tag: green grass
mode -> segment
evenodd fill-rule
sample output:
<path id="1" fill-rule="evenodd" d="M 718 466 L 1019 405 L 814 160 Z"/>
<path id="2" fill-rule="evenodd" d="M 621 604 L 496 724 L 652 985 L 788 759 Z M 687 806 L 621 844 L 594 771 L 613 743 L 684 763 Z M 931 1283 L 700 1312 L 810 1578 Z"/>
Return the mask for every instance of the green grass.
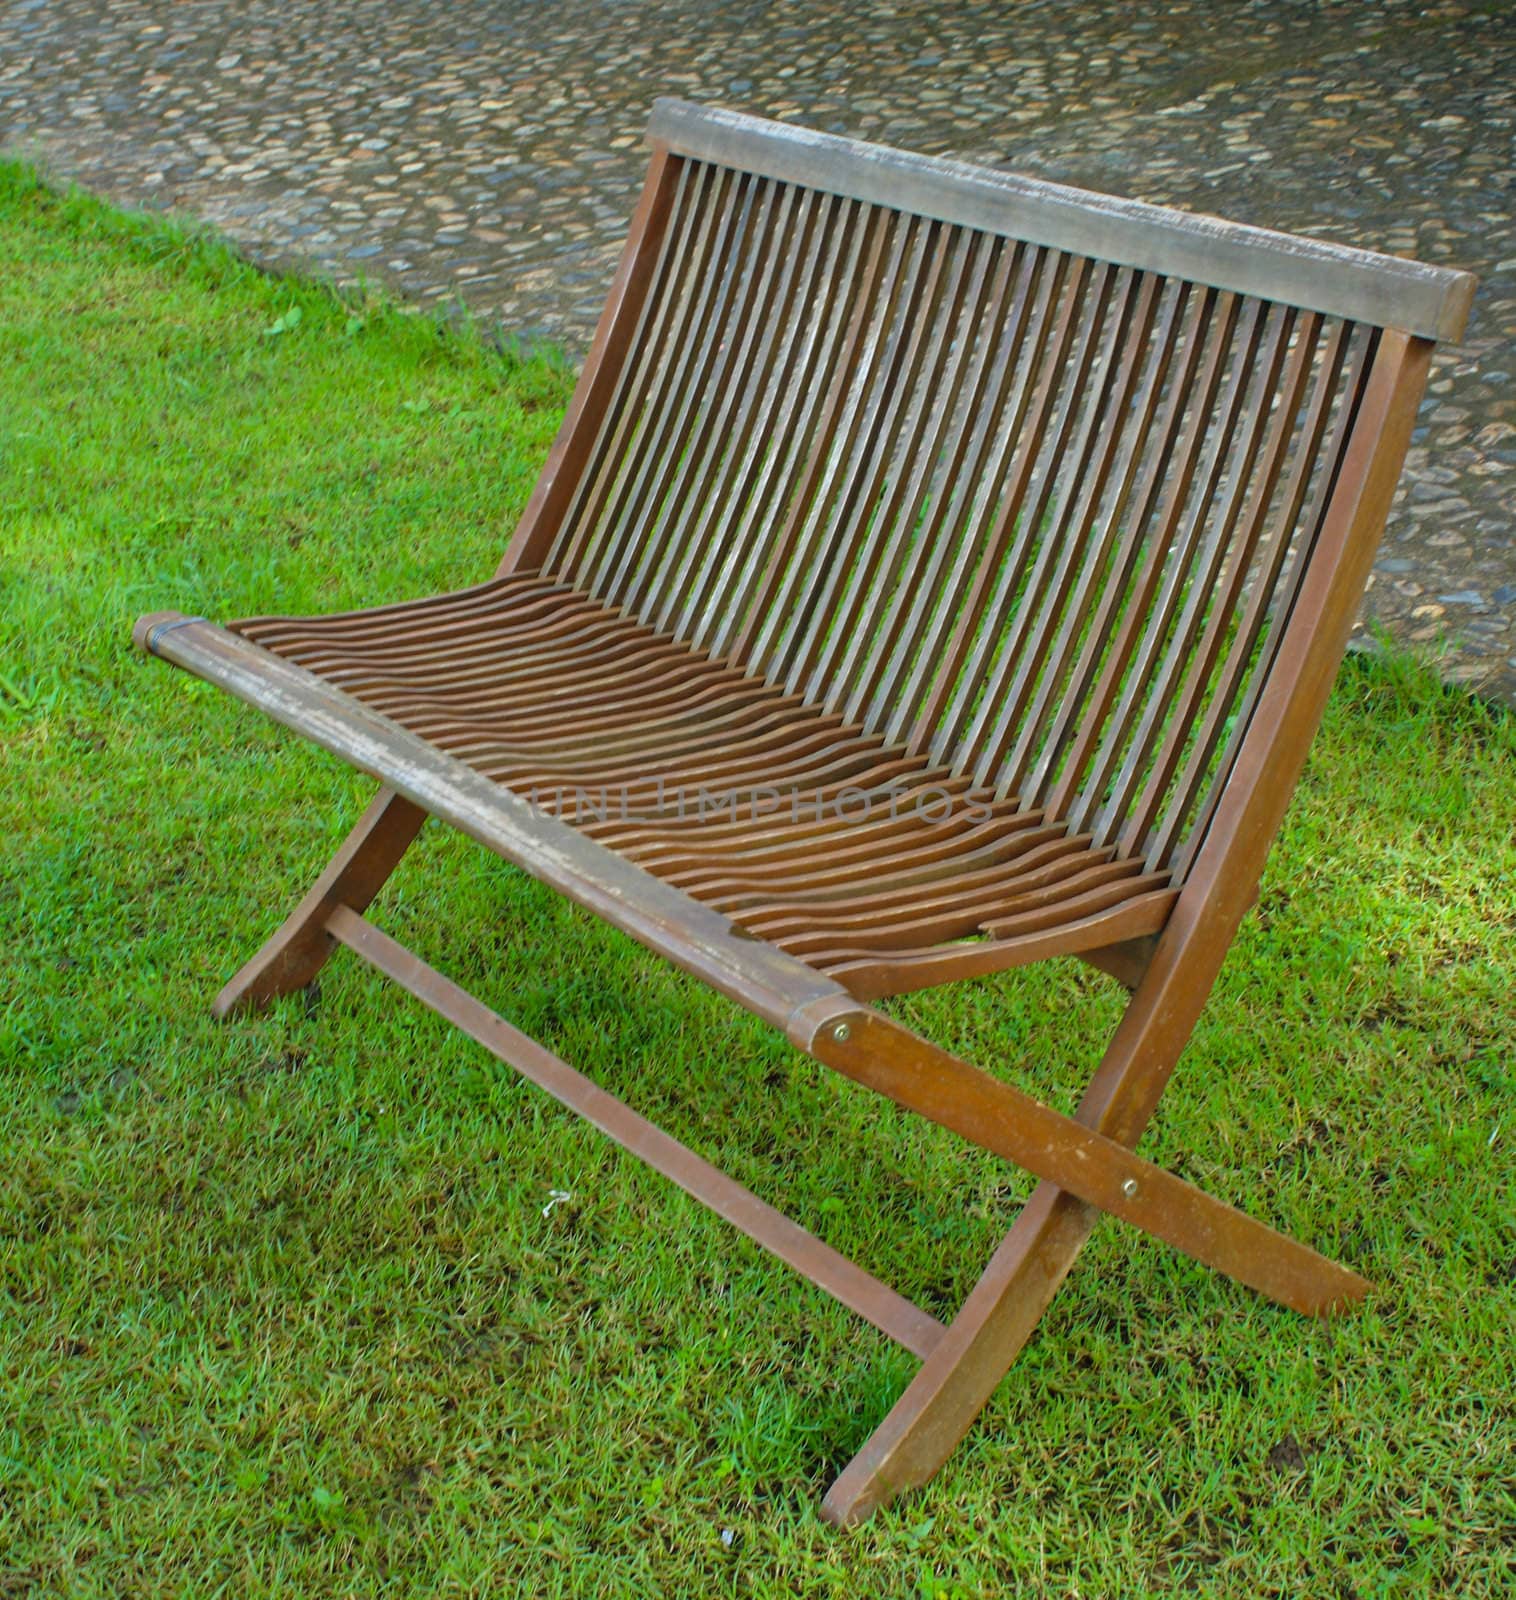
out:
<path id="1" fill-rule="evenodd" d="M 376 603 L 486 575 L 529 489 L 568 392 L 561 366 L 499 354 L 477 335 L 255 272 L 222 247 L 44 190 L 16 167 L 0 169 L 0 1064 L 0 1596 L 345 1595 L 1505 1595 L 1513 1592 L 1513 1143 L 1516 1139 L 1516 723 L 1401 661 L 1348 663 L 1267 878 L 1144 1152 L 1362 1268 L 1380 1287 L 1364 1312 L 1313 1325 L 1109 1222 L 1101 1225 L 1042 1331 L 934 1485 L 846 1535 L 819 1523 L 818 1497 L 910 1376 L 910 1360 L 348 958 L 263 1019 L 213 1026 L 208 999 L 305 886 L 358 811 L 366 784 L 249 711 L 130 649 L 133 617 L 166 606 L 225 615 Z M 938 1312 L 954 1309 L 1027 1189 L 1015 1174 L 805 1062 L 771 1033 L 467 843 L 436 830 L 404 864 L 377 909 L 380 923 L 684 1139 Z M 1067 1106 L 1120 1008 L 1113 984 L 1069 963 L 919 997 L 901 1010 L 932 1034 Z"/>

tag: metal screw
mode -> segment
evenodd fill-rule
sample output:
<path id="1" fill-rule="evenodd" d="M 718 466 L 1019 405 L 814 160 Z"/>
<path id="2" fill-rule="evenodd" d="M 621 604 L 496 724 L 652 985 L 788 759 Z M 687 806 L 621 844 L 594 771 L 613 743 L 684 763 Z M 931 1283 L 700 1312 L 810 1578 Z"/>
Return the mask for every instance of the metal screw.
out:
<path id="1" fill-rule="evenodd" d="M 836 1042 L 843 1043 L 849 1039 L 851 1031 L 849 1024 L 845 1022 L 838 1022 L 833 1029 L 833 1037 Z"/>
<path id="2" fill-rule="evenodd" d="M 1129 1199 L 1135 1199 L 1139 1191 L 1139 1184 L 1135 1178 L 1128 1178 L 1122 1184 L 1122 1194 Z"/>

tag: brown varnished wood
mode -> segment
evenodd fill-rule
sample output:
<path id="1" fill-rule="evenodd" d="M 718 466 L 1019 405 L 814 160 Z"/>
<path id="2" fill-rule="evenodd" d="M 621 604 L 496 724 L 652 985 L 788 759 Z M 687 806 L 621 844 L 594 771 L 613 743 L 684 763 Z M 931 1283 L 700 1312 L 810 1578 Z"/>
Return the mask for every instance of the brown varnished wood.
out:
<path id="1" fill-rule="evenodd" d="M 1045 1106 L 1017 1088 L 957 1058 L 878 1013 L 864 1010 L 840 1011 L 829 1001 L 811 1049 L 825 1065 L 1073 1194 L 1098 1211 L 1117 1216 L 1301 1313 L 1320 1315 L 1361 1299 L 1370 1287 L 1364 1279 L 1134 1155 L 1127 1146 Z"/>
<path id="2" fill-rule="evenodd" d="M 1244 914 L 1321 713 L 1403 459 L 1432 346 L 1467 311 L 1467 277 L 686 108 L 659 111 L 653 158 L 596 340 L 562 429 L 494 581 L 357 613 L 212 622 L 165 612 L 141 619 L 138 645 L 208 679 L 382 781 L 381 794 L 291 917 L 222 992 L 218 1012 L 257 1007 L 309 981 L 340 941 L 923 1359 L 919 1373 L 830 1490 L 825 1514 L 847 1523 L 931 1476 L 1014 1360 L 1102 1212 L 1112 1214 L 1298 1309 L 1319 1313 L 1362 1296 L 1365 1281 L 1133 1154 Z M 628 1110 L 388 938 L 362 916 L 428 814 L 439 816 L 772 1024 L 819 1061 L 1021 1166 L 1042 1180 L 958 1314 L 946 1328 Z M 951 1055 L 871 1007 L 882 997 L 1060 955 L 1084 959 L 1131 991 L 1123 1016 L 1073 1118 Z"/>
<path id="3" fill-rule="evenodd" d="M 1062 913 L 1082 926 L 1092 914 L 1079 874 L 1109 860 L 1088 835 L 1078 836 L 1010 800 L 984 807 L 954 775 L 808 702 L 569 590 L 536 580 L 540 605 L 529 602 L 530 582 L 518 575 L 503 587 L 493 634 L 487 596 L 474 597 L 465 646 L 450 645 L 435 658 L 386 648 L 382 636 L 356 634 L 338 617 L 328 640 L 319 620 L 306 619 L 294 630 L 260 620 L 237 629 L 474 768 L 596 836 L 619 838 L 628 858 L 820 968 L 930 943 L 984 934 L 993 922 L 1013 928 L 996 959 L 1004 966 L 1016 959 L 1012 947 L 1023 932 L 1043 952 Z M 777 841 L 767 815 L 670 818 L 667 792 L 746 793 L 778 785 L 793 793 L 791 813 L 823 812 L 823 825 Z M 849 790 L 883 796 L 891 784 L 940 789 L 949 803 L 946 817 L 879 817 L 888 837 L 833 808 Z M 1031 841 L 1053 843 L 1067 866 L 1067 882 L 1027 883 L 1021 859 Z M 1117 901 L 1142 898 L 1169 881 L 1134 864 L 1107 888 Z M 1015 924 L 1021 895 L 1042 892 L 1035 927 Z M 558 632 L 545 625 L 555 604 L 572 614 L 577 631 Z M 529 670 L 515 669 L 517 631 L 530 633 Z M 896 962 L 895 974 L 933 973 L 934 965 Z M 596 627 L 579 627 L 593 610 Z"/>
<path id="4" fill-rule="evenodd" d="M 655 105 L 649 135 L 688 155 L 968 226 L 1332 314 L 1392 327 L 1428 338 L 1457 340 L 1464 331 L 1476 283 L 1470 274 L 1074 188 L 999 170 L 894 149 L 715 107 L 662 98 Z"/>

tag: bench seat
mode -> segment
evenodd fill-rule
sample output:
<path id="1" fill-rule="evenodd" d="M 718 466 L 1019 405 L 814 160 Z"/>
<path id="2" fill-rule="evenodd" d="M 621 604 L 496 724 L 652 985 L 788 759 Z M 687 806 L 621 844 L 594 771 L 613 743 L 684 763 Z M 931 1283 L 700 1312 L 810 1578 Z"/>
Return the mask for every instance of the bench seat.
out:
<path id="1" fill-rule="evenodd" d="M 740 927 L 833 976 L 859 998 L 874 998 L 955 977 L 968 954 L 984 969 L 1106 946 L 1161 929 L 1175 897 L 1168 876 L 1008 796 L 999 796 L 769 682 L 560 582 L 520 573 L 420 602 L 328 616 L 255 618 L 229 624 L 231 632 L 303 668 L 728 917 Z M 966 953 L 964 939 L 990 946 Z"/>

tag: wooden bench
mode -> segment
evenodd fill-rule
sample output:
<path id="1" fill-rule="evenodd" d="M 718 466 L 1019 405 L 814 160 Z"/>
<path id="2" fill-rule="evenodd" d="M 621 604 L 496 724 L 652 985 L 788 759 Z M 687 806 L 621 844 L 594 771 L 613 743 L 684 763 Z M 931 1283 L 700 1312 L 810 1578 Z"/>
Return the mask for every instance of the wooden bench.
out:
<path id="1" fill-rule="evenodd" d="M 605 312 L 565 422 L 495 578 L 457 593 L 342 615 L 212 622 L 163 612 L 137 624 L 141 648 L 198 673 L 380 780 L 380 793 L 303 903 L 220 995 L 223 1015 L 305 986 L 344 944 L 920 1357 L 920 1372 L 829 1493 L 826 1514 L 852 1521 L 937 1469 L 1028 1338 L 1101 1212 L 1110 1213 L 1299 1311 L 1324 1314 L 1365 1294 L 1363 1279 L 1133 1154 L 1250 901 L 1340 661 L 1408 443 L 1434 340 L 1460 336 L 1474 285 L 1466 275 L 663 100 L 651 119 L 652 162 Z M 946 1327 L 639 1117 L 386 936 L 363 914 L 429 813 L 447 821 L 782 1030 L 803 1051 L 1042 1179 L 957 1316 Z M 1073 1117 L 921 1039 L 871 1001 L 1059 954 L 1078 954 L 1132 990 L 1123 1016 Z"/>

